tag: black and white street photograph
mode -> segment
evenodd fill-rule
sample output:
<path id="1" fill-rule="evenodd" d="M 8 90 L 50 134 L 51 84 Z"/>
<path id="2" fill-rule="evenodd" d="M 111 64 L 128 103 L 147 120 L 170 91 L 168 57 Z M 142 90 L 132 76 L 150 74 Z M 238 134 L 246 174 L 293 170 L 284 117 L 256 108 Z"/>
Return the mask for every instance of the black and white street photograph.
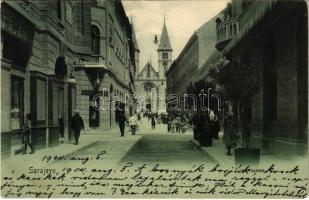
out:
<path id="1" fill-rule="evenodd" d="M 291 199 L 308 198 L 309 180 L 308 131 L 308 5 L 306 0 L 1 0 L 1 198 L 109 198 L 203 199 L 222 198 L 255 199 Z"/>

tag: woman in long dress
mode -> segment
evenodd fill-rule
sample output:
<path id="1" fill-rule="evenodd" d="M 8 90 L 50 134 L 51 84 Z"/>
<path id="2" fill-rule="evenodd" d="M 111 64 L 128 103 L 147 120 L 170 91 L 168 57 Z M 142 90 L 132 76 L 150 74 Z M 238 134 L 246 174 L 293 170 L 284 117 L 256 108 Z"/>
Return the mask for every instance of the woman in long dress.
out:
<path id="1" fill-rule="evenodd" d="M 224 121 L 224 132 L 223 141 L 226 147 L 227 151 L 227 155 L 232 155 L 231 153 L 231 149 L 236 147 L 237 137 L 237 125 L 236 121 L 232 112 L 228 113 L 227 114 Z"/>

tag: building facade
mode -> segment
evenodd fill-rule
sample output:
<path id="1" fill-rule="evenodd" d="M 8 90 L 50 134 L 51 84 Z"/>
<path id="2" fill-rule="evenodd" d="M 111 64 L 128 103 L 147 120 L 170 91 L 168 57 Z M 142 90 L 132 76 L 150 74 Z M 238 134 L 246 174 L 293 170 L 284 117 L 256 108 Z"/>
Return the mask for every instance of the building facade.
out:
<path id="1" fill-rule="evenodd" d="M 84 119 L 86 128 L 93 129 L 108 129 L 114 127 L 116 122 L 115 117 L 115 112 L 117 102 L 121 104 L 125 104 L 127 114 L 132 113 L 134 109 L 134 92 L 135 88 L 134 84 L 135 66 L 135 48 L 132 39 L 132 28 L 123 8 L 121 1 L 96 1 L 91 8 L 91 48 L 90 55 L 81 55 L 76 61 L 75 72 L 77 83 L 77 108 Z"/>
<path id="2" fill-rule="evenodd" d="M 240 64 L 255 68 L 256 77 L 260 85 L 258 93 L 250 100 L 249 119 L 253 132 L 255 145 L 259 147 L 266 152 L 273 152 L 279 155 L 287 155 L 287 153 L 301 154 L 307 152 L 308 136 L 308 66 L 307 62 L 308 54 L 308 35 L 307 6 L 305 1 L 244 1 L 232 1 L 227 7 L 224 17 L 217 19 L 217 40 L 216 47 L 221 53 L 221 57 L 224 56 L 232 63 L 231 68 L 235 64 Z"/>
<path id="3" fill-rule="evenodd" d="M 106 5 L 100 5 L 99 1 L 72 0 L 64 1 L 32 1 L 21 0 L 17 1 L 6 1 L 1 3 L 1 153 L 4 158 L 19 152 L 22 142 L 22 129 L 26 114 L 31 113 L 32 127 L 31 141 L 36 149 L 58 145 L 60 141 L 74 139 L 70 129 L 70 120 L 74 110 L 79 109 L 87 127 L 96 127 L 105 128 L 114 123 L 115 119 L 112 113 L 94 110 L 94 106 L 89 106 L 90 98 L 98 94 L 109 99 L 111 95 L 118 95 L 111 101 L 127 102 L 128 111 L 133 105 L 135 62 L 134 57 L 134 46 L 131 39 L 131 27 L 120 1 L 106 1 Z M 105 8 L 105 17 L 98 17 L 97 9 L 101 9 Z M 107 92 L 103 91 L 103 87 L 109 88 Z"/>
<path id="4" fill-rule="evenodd" d="M 220 52 L 215 48 L 216 38 L 216 30 L 215 32 L 216 24 L 216 18 L 222 14 L 218 14 L 207 22 L 194 32 L 181 52 L 177 58 L 173 62 L 166 74 L 167 80 L 167 96 L 172 97 L 168 99 L 173 102 L 176 95 L 179 99 L 178 104 L 179 109 L 182 110 L 185 108 L 185 99 L 184 95 L 187 94 L 187 87 L 192 84 L 200 77 L 201 69 L 212 55 Z M 172 108 L 176 105 L 171 105 Z"/>
<path id="5" fill-rule="evenodd" d="M 164 22 L 161 36 L 157 51 L 158 55 L 158 71 L 155 70 L 150 61 L 149 60 L 142 69 L 137 75 L 135 79 L 136 87 L 137 109 L 140 111 L 146 111 L 156 113 L 162 113 L 166 112 L 166 77 L 165 73 L 169 68 L 172 62 L 172 54 L 173 50 L 170 41 L 165 21 Z"/>

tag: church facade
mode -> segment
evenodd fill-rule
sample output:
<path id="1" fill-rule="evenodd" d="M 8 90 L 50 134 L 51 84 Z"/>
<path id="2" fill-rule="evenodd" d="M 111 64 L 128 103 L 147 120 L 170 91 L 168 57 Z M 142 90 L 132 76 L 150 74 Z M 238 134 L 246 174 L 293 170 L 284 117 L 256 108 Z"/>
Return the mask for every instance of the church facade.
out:
<path id="1" fill-rule="evenodd" d="M 173 50 L 170 41 L 166 25 L 165 20 L 164 21 L 162 32 L 159 44 L 157 49 L 158 57 L 158 64 L 157 71 L 149 60 L 145 65 L 140 72 L 137 64 L 137 71 L 135 79 L 136 89 L 136 100 L 137 98 L 136 107 L 137 111 L 143 111 L 155 113 L 162 113 L 166 112 L 166 105 L 165 101 L 166 97 L 166 78 L 165 73 L 169 68 L 172 62 L 172 54 Z"/>

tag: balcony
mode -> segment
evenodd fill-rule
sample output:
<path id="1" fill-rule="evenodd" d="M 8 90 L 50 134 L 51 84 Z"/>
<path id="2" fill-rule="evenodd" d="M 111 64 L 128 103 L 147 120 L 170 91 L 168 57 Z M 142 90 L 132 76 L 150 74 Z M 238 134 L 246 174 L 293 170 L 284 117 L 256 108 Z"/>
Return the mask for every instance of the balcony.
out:
<path id="1" fill-rule="evenodd" d="M 217 34 L 217 41 L 215 46 L 218 51 L 222 51 L 225 47 L 237 34 L 239 30 L 239 18 L 237 17 L 232 17 L 234 18 L 229 18 L 225 19 L 222 21 L 218 17 L 217 22 L 216 30 Z"/>
<path id="2" fill-rule="evenodd" d="M 82 67 L 91 69 L 94 68 L 102 69 L 106 69 L 106 63 L 104 58 L 102 57 L 104 56 L 97 55 L 93 55 L 89 57 L 89 59 L 80 58 L 79 61 L 79 66 Z"/>

